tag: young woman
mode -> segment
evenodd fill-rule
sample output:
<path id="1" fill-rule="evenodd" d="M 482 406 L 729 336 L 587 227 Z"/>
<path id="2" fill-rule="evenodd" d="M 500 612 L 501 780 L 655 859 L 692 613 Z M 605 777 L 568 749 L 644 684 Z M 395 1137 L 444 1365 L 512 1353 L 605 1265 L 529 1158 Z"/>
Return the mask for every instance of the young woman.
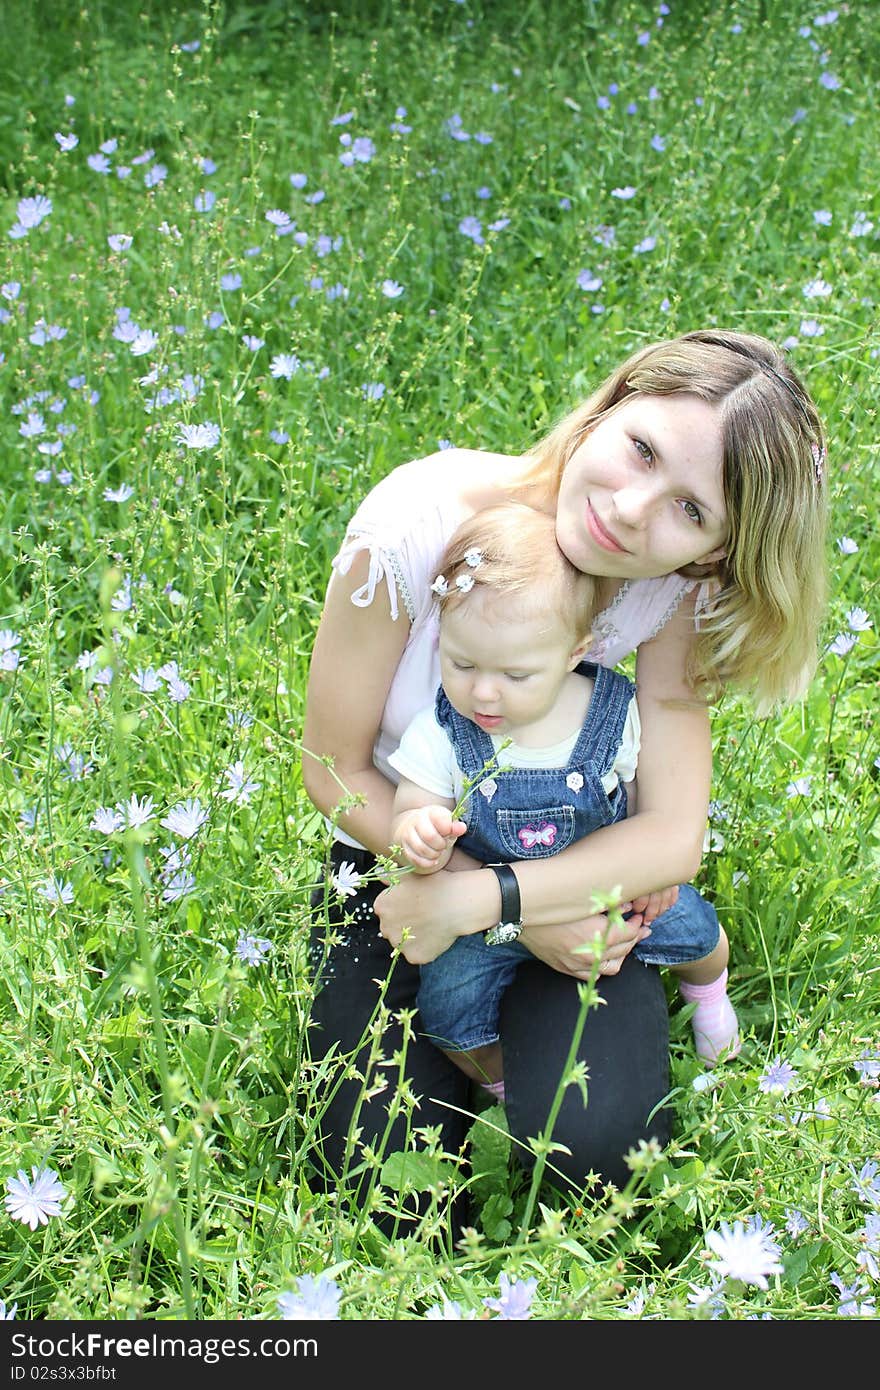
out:
<path id="1" fill-rule="evenodd" d="M 637 908 L 624 927 L 608 931 L 601 963 L 604 1006 L 590 1012 L 579 1053 L 588 1074 L 588 1103 L 570 1086 L 556 1122 L 554 1165 L 579 1187 L 591 1176 L 625 1184 L 627 1151 L 642 1139 L 667 1137 L 668 1019 L 661 975 L 628 957 L 650 919 L 673 899 L 663 888 L 688 881 L 699 867 L 712 774 L 707 701 L 730 682 L 753 691 L 759 713 L 801 693 L 813 669 L 825 589 L 825 496 L 823 429 L 812 401 L 780 352 L 761 337 L 699 330 L 639 350 L 525 457 L 453 449 L 401 466 L 378 484 L 355 512 L 337 557 L 313 651 L 303 743 L 305 790 L 335 827 L 328 871 L 347 896 L 330 918 L 317 911 L 313 943 L 320 975 L 311 1031 L 312 1054 L 349 1056 L 347 1080 L 328 1082 L 319 1155 L 329 1182 L 357 1168 L 365 1145 L 405 1149 L 411 1127 L 434 1127 L 452 1152 L 463 1142 L 469 1081 L 400 1011 L 414 1008 L 420 963 L 436 958 L 461 935 L 486 931 L 517 910 L 524 925 L 519 939 L 536 959 L 522 965 L 503 998 L 500 1026 L 508 1122 L 523 1143 L 543 1129 L 568 1051 L 579 1004 L 575 980 L 588 974 L 581 948 L 608 925 L 593 909 L 594 894 L 613 894 Z M 638 812 L 549 857 L 515 866 L 517 903 L 503 900 L 497 874 L 456 851 L 444 871 L 405 876 L 393 888 L 359 880 L 388 849 L 396 775 L 388 761 L 408 723 L 439 684 L 436 611 L 430 587 L 449 536 L 467 516 L 512 499 L 554 515 L 557 542 L 571 563 L 601 580 L 602 606 L 589 659 L 611 667 L 634 650 L 641 725 Z M 365 1036 L 397 946 L 403 946 L 382 997 L 391 1016 L 379 1048 Z"/>

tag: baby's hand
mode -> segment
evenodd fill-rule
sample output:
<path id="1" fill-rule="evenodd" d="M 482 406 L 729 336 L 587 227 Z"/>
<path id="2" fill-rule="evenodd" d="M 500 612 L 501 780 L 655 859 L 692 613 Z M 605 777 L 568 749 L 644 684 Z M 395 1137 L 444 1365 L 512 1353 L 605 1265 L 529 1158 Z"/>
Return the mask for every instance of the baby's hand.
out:
<path id="1" fill-rule="evenodd" d="M 649 927 L 653 921 L 677 902 L 678 896 L 678 885 L 669 888 L 644 895 L 633 901 L 632 911 L 641 913 L 643 917 L 643 925 Z"/>
<path id="2" fill-rule="evenodd" d="M 451 811 L 441 806 L 432 805 L 417 808 L 405 813 L 400 819 L 396 828 L 395 841 L 400 844 L 405 859 L 417 872 L 432 873 L 442 869 L 450 858 L 456 841 L 467 830 L 464 821 L 453 819 Z"/>

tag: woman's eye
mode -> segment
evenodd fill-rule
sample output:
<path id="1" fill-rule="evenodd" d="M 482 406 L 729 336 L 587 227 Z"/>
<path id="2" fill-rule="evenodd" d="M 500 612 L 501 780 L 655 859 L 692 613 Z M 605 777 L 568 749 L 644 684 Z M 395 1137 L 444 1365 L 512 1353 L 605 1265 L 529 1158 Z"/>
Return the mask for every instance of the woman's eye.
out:
<path id="1" fill-rule="evenodd" d="M 702 514 L 696 504 L 690 501 L 684 501 L 682 505 L 685 513 L 689 520 L 701 525 L 703 520 Z"/>
<path id="2" fill-rule="evenodd" d="M 653 464 L 654 460 L 654 455 L 651 446 L 641 439 L 635 438 L 633 440 L 634 446 L 641 457 L 649 464 Z"/>

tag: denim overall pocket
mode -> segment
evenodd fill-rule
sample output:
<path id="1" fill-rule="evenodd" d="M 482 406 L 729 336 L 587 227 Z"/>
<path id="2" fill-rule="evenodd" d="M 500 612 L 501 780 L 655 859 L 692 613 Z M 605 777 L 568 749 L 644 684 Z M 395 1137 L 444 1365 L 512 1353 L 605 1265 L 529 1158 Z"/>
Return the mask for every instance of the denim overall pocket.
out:
<path id="1" fill-rule="evenodd" d="M 501 842 L 513 860 L 551 856 L 568 846 L 573 840 L 575 829 L 575 813 L 573 807 L 564 805 L 537 811 L 499 808 L 496 814 L 496 824 Z"/>

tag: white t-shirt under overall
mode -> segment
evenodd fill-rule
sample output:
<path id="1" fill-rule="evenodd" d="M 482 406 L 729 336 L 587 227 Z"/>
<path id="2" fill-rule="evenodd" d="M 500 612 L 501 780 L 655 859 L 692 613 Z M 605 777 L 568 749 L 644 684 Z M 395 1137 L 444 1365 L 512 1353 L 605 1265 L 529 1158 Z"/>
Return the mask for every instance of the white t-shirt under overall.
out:
<path id="1" fill-rule="evenodd" d="M 459 801 L 464 790 L 464 777 L 448 734 L 437 721 L 433 704 L 419 712 L 404 733 L 399 748 L 388 757 L 392 769 L 439 799 Z M 505 745 L 504 737 L 488 735 L 498 759 L 497 765 L 500 771 L 510 768 L 546 769 L 566 768 L 581 731 L 579 727 L 563 740 L 549 747 L 525 747 L 512 742 Z M 640 739 L 640 727 L 636 697 L 630 700 L 620 742 L 611 768 L 601 780 L 606 793 L 611 797 L 620 782 L 626 784 L 634 779 Z"/>
<path id="2" fill-rule="evenodd" d="M 471 512 L 450 491 L 443 453 L 400 465 L 371 490 L 351 517 L 342 546 L 332 562 L 335 572 L 346 575 L 357 552 L 369 551 L 370 562 L 367 580 L 351 597 L 356 606 L 369 606 L 384 579 L 392 619 L 404 621 L 401 611 L 410 619 L 410 634 L 390 687 L 374 749 L 373 763 L 395 786 L 400 777 L 388 761 L 417 712 L 432 704 L 440 682 L 438 613 L 431 588 L 449 537 Z M 664 627 L 686 594 L 701 583 L 673 574 L 658 578 L 627 581 L 592 626 L 597 639 L 586 658 L 611 668 Z M 362 847 L 337 826 L 335 836 L 345 844 Z"/>

